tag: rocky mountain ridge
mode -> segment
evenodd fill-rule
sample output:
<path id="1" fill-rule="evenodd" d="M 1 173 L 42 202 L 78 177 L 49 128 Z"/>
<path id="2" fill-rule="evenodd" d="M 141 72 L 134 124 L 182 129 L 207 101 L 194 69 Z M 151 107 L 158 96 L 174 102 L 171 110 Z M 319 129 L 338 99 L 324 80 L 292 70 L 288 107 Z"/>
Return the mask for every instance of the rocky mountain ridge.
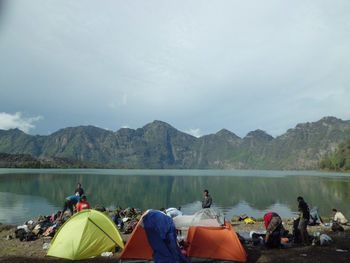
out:
<path id="1" fill-rule="evenodd" d="M 115 132 L 91 126 L 82 126 L 65 128 L 46 136 L 36 135 L 29 135 L 17 129 L 7 130 L 0 130 L 0 152 L 11 154 L 29 154 L 36 158 L 62 158 L 74 161 L 92 163 L 116 168 L 177 169 L 316 169 L 324 156 L 334 151 L 338 144 L 350 138 L 350 121 L 346 121 L 333 117 L 325 117 L 318 121 L 299 124 L 285 133 L 275 138 L 261 130 L 252 131 L 242 138 L 230 131 L 223 129 L 214 134 L 210 134 L 197 138 L 176 129 L 167 123 L 160 121 L 155 121 L 137 129 L 123 128 Z"/>

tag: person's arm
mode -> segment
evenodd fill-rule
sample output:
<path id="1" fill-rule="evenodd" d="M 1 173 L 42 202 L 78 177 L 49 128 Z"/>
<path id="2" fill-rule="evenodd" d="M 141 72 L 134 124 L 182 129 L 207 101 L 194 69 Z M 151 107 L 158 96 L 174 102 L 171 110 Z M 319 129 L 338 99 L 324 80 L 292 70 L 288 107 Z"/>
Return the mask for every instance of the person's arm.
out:
<path id="1" fill-rule="evenodd" d="M 212 199 L 211 195 L 208 199 L 207 207 L 210 207 L 212 204 Z"/>
<path id="2" fill-rule="evenodd" d="M 334 218 L 333 216 L 333 221 L 336 222 L 337 222 L 339 218 L 338 217 L 338 213 L 335 213 Z"/>

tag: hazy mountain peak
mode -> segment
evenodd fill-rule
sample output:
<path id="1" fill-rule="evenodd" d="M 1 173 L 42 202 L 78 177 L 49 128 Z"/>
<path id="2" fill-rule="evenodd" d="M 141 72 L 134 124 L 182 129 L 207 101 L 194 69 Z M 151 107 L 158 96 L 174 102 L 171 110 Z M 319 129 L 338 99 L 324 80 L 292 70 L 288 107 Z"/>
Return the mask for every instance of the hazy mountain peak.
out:
<path id="1" fill-rule="evenodd" d="M 220 136 L 232 138 L 236 139 L 240 139 L 241 138 L 232 132 L 226 129 L 222 129 L 215 134 L 215 135 Z"/>
<path id="2" fill-rule="evenodd" d="M 273 136 L 270 135 L 264 131 L 260 129 L 258 129 L 253 131 L 252 131 L 248 133 L 245 137 L 245 139 L 247 138 L 251 138 L 255 139 L 253 138 L 259 139 L 268 140 L 268 141 L 273 139 Z"/>
<path id="3" fill-rule="evenodd" d="M 153 122 L 146 124 L 143 128 L 143 129 L 156 128 L 162 128 L 171 129 L 175 129 L 174 127 L 167 123 L 159 120 L 154 120 Z"/>
<path id="4" fill-rule="evenodd" d="M 322 118 L 317 122 L 322 122 L 331 123 L 329 124 L 334 123 L 340 123 L 344 122 L 343 120 L 332 116 L 327 116 Z"/>

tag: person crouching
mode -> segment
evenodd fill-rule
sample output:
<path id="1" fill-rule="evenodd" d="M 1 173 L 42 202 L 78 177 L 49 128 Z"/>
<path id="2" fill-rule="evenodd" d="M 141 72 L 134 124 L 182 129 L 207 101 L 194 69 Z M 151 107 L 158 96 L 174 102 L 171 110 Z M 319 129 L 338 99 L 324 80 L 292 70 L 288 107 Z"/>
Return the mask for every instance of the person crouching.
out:
<path id="1" fill-rule="evenodd" d="M 84 209 L 90 209 L 90 204 L 89 204 L 85 195 L 83 195 L 82 197 L 81 195 L 80 201 L 77 203 L 76 208 L 77 212 L 79 212 L 83 210 Z"/>
<path id="2" fill-rule="evenodd" d="M 277 213 L 273 212 L 269 212 L 264 215 L 264 222 L 266 230 L 265 245 L 269 248 L 280 248 L 281 244 L 281 238 L 283 231 L 284 233 L 284 228 L 282 224 L 282 220 L 280 216 Z"/>

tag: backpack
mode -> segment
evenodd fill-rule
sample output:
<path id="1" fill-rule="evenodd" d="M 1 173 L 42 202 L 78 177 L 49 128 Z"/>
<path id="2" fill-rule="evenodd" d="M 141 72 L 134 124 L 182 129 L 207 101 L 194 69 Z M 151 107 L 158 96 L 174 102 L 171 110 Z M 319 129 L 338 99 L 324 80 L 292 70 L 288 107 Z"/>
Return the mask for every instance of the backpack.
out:
<path id="1" fill-rule="evenodd" d="M 333 222 L 332 224 L 332 228 L 331 226 L 332 231 L 337 232 L 339 231 L 342 232 L 344 231 L 344 229 L 339 223 L 335 222 Z"/>

